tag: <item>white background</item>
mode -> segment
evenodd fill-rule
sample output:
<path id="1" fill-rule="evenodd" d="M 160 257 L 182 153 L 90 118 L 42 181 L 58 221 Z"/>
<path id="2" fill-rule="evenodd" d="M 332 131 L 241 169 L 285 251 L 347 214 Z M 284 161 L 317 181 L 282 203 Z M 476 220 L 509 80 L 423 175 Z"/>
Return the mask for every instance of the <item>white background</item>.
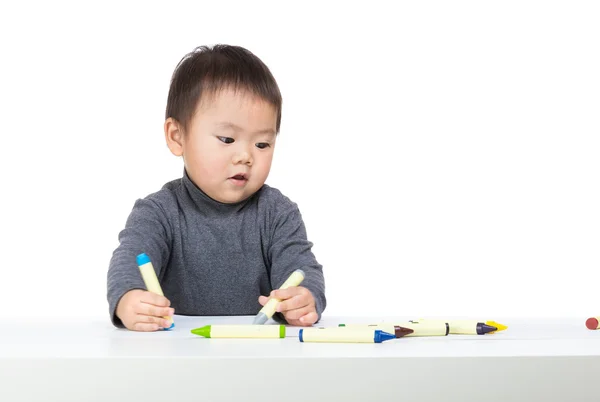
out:
<path id="1" fill-rule="evenodd" d="M 256 54 L 272 69 L 284 96 L 283 121 L 269 182 L 299 204 L 318 260 L 324 265 L 328 302 L 327 315 L 381 315 L 528 316 L 600 315 L 598 281 L 600 229 L 600 6 L 594 1 L 344 2 L 248 3 L 207 2 L 179 3 L 172 1 L 157 6 L 140 2 L 2 3 L 0 28 L 1 206 L 0 298 L 3 317 L 107 316 L 106 271 L 116 241 L 135 200 L 159 189 L 166 182 L 181 175 L 183 162 L 168 152 L 162 130 L 169 79 L 179 59 L 197 45 L 223 43 L 245 46 Z"/>

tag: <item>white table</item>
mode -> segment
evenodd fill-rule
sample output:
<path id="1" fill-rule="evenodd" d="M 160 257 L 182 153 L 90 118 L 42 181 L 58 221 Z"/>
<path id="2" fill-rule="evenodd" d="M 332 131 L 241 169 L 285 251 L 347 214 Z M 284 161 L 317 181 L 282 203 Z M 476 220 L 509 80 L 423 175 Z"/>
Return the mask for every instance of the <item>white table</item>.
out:
<path id="1" fill-rule="evenodd" d="M 190 329 L 209 324 L 228 323 L 242 324 L 251 323 L 253 317 L 191 317 L 175 316 L 175 330 L 152 333 L 140 333 L 116 329 L 106 320 L 43 324 L 31 322 L 0 323 L 0 401 L 170 401 L 175 400 L 222 401 L 311 401 L 315 400 L 348 401 L 392 400 L 505 402 L 510 401 L 600 401 L 600 331 L 588 331 L 584 325 L 585 317 L 565 320 L 517 320 L 493 318 L 510 326 L 507 331 L 485 336 L 458 336 L 398 339 L 379 344 L 332 344 L 300 343 L 297 337 L 298 328 L 289 327 L 286 339 L 271 340 L 245 339 L 207 339 L 191 334 Z M 372 322 L 390 319 L 386 317 L 368 319 L 324 317 L 319 326 L 334 326 L 342 322 Z"/>

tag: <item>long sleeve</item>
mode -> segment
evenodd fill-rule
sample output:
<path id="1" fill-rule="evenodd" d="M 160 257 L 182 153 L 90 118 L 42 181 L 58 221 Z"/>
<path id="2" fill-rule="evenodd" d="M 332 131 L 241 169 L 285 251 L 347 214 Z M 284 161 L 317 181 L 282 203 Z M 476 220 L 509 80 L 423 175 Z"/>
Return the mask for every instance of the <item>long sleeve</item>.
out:
<path id="1" fill-rule="evenodd" d="M 127 292 L 133 289 L 146 289 L 136 261 L 136 256 L 145 252 L 150 258 L 160 280 L 162 271 L 169 259 L 171 231 L 165 214 L 161 207 L 154 201 L 147 198 L 137 200 L 127 220 L 125 228 L 119 234 L 119 245 L 113 253 L 107 275 L 107 297 L 109 305 L 109 312 L 113 325 L 123 328 L 123 324 L 116 314 L 116 307 L 122 296 Z"/>
<path id="2" fill-rule="evenodd" d="M 278 215 L 274 222 L 272 238 L 269 254 L 271 265 L 271 282 L 274 289 L 279 288 L 295 269 L 302 269 L 305 273 L 305 279 L 300 285 L 310 290 L 315 300 L 317 313 L 320 321 L 322 314 L 326 307 L 325 286 L 322 265 L 318 263 L 312 251 L 313 243 L 307 240 L 307 234 L 301 214 L 295 203 L 292 208 L 287 209 Z"/>

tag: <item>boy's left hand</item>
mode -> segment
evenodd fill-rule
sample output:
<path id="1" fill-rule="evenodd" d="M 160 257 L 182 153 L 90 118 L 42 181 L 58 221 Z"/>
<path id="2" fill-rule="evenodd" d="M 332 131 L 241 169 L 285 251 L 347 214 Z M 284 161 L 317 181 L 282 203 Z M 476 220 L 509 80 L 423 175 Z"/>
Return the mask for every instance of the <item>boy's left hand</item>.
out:
<path id="1" fill-rule="evenodd" d="M 260 296 L 258 302 L 264 306 L 271 297 L 281 300 L 277 307 L 277 312 L 281 312 L 290 325 L 299 326 L 310 326 L 316 322 L 318 318 L 314 298 L 312 294 L 307 288 L 299 286 L 295 286 L 284 289 L 273 290 L 269 296 L 270 297 Z"/>

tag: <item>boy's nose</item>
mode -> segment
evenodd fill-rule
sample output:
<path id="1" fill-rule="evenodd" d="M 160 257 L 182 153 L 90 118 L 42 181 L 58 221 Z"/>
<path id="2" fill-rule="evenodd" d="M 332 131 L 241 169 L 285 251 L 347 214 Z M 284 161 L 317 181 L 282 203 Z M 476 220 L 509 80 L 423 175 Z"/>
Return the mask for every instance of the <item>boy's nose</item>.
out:
<path id="1" fill-rule="evenodd" d="M 242 151 L 237 153 L 236 153 L 233 158 L 233 163 L 236 164 L 246 164 L 251 166 L 252 164 L 252 158 L 250 153 L 246 151 Z"/>

